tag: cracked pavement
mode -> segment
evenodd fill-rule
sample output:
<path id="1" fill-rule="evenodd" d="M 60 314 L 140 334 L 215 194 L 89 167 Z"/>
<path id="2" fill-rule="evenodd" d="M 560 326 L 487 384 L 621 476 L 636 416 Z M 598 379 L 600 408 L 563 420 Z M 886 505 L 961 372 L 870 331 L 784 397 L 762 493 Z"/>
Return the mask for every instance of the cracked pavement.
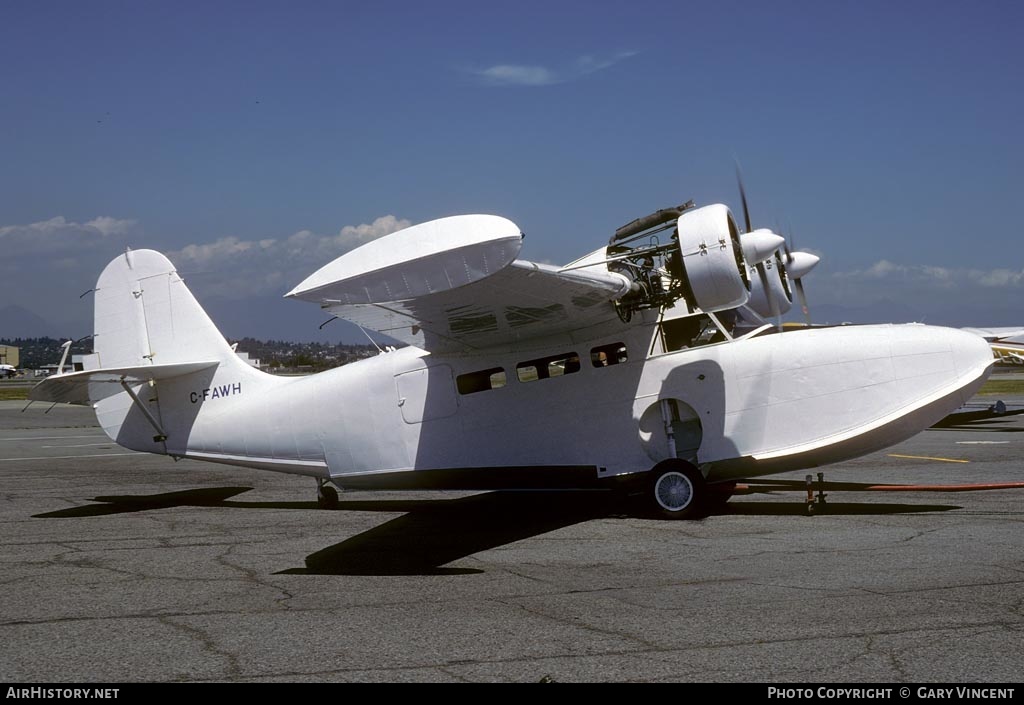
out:
<path id="1" fill-rule="evenodd" d="M 0 402 L 0 672 L 11 682 L 236 681 L 553 681 L 990 682 L 1019 680 L 1024 619 L 1024 489 L 964 493 L 832 492 L 826 514 L 804 517 L 801 491 L 735 496 L 724 512 L 693 523 L 639 519 L 595 493 L 344 492 L 339 511 L 316 510 L 314 482 L 306 478 L 129 453 L 101 444 L 105 439 L 86 408 L 20 411 L 22 403 Z M 987 429 L 927 431 L 894 449 L 823 469 L 829 482 L 930 483 L 1023 481 L 1024 415 Z M 968 465 L 892 457 L 887 454 L 968 458 Z M 964 438 L 992 444 L 957 445 Z"/>

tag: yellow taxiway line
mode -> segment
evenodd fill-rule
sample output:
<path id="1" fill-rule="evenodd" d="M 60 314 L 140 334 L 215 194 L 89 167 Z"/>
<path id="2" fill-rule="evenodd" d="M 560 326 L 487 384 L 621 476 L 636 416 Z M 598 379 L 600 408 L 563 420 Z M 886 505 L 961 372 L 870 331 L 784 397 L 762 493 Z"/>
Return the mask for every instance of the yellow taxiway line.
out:
<path id="1" fill-rule="evenodd" d="M 955 463 L 969 463 L 969 460 L 926 456 L 925 456 L 894 454 L 888 454 L 888 457 L 914 459 L 919 459 L 937 461 Z"/>

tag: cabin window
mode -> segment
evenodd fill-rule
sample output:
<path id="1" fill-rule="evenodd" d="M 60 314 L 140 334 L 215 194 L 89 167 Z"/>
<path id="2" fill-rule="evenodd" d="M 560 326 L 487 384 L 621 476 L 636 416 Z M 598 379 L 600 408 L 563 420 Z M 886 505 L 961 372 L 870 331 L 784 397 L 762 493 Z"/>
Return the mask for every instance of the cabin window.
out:
<path id="1" fill-rule="evenodd" d="M 610 344 L 596 347 L 591 350 L 591 360 L 594 367 L 606 367 L 622 363 L 627 362 L 628 358 L 625 345 L 620 342 Z"/>
<path id="2" fill-rule="evenodd" d="M 661 325 L 662 333 L 664 337 L 665 352 L 723 342 L 727 339 L 708 316 L 703 314 L 665 321 Z M 722 324 L 729 325 L 728 316 L 724 313 L 719 313 L 720 320 L 725 319 Z"/>
<path id="3" fill-rule="evenodd" d="M 459 394 L 466 395 L 503 387 L 506 383 L 506 374 L 503 368 L 498 367 L 460 375 L 455 379 Z"/>
<path id="4" fill-rule="evenodd" d="M 566 375 L 580 371 L 580 359 L 578 353 L 570 352 L 529 361 L 518 363 L 516 368 L 517 376 L 520 382 L 527 382 Z"/>

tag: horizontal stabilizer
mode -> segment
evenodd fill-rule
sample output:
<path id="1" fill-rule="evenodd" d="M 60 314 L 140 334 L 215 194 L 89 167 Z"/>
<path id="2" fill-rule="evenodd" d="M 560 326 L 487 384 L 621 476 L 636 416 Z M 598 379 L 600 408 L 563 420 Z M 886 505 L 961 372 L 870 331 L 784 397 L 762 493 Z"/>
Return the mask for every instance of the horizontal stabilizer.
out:
<path id="1" fill-rule="evenodd" d="M 220 362 L 214 361 L 195 362 L 97 369 L 52 376 L 44 380 L 30 390 L 29 399 L 33 401 L 56 402 L 86 405 L 90 405 L 123 391 L 122 381 L 130 385 L 173 378 L 216 367 Z"/>

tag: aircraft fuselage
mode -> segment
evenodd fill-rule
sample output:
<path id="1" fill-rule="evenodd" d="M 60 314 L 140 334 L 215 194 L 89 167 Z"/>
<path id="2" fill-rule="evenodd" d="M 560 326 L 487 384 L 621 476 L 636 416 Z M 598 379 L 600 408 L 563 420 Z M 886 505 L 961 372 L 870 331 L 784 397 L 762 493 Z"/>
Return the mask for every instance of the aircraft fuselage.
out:
<path id="1" fill-rule="evenodd" d="M 440 355 L 409 347 L 305 378 L 280 378 L 238 364 L 156 383 L 155 403 L 169 432 L 166 440 L 152 440 L 152 432 L 123 396 L 97 404 L 100 421 L 116 441 L 138 450 L 315 476 L 345 487 L 429 487 L 590 486 L 605 478 L 646 471 L 665 458 L 678 457 L 696 464 L 711 482 L 826 464 L 869 453 L 909 437 L 964 403 L 984 381 L 993 360 L 986 342 L 962 331 L 918 325 L 858 326 L 803 330 L 664 352 L 656 325 L 643 325 L 587 340 L 540 340 L 506 353 Z"/>

